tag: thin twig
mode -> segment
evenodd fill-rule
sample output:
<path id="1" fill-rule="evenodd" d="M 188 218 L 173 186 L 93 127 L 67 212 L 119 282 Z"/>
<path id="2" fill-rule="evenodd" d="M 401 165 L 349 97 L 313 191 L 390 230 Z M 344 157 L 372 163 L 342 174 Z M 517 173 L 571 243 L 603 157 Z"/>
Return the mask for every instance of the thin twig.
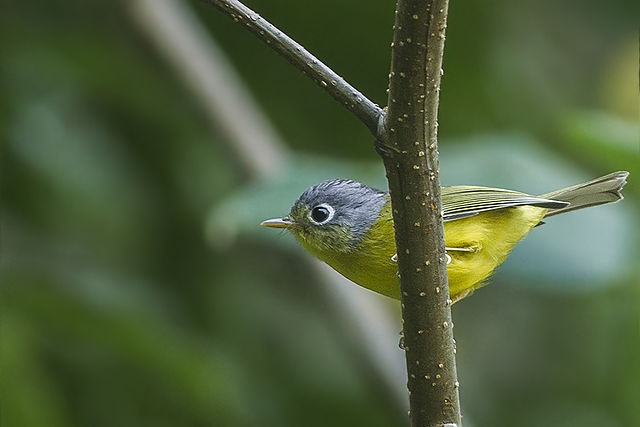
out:
<path id="1" fill-rule="evenodd" d="M 426 426 L 459 425 L 461 420 L 448 284 L 438 166 L 437 135 L 437 120 L 442 62 L 448 5 L 448 0 L 399 0 L 397 6 L 389 90 L 389 108 L 384 124 L 385 130 L 377 143 L 377 147 L 384 160 L 391 194 L 399 266 L 405 347 L 407 366 L 411 421 L 413 426 Z"/>
<path id="2" fill-rule="evenodd" d="M 399 0 L 395 27 L 388 114 L 385 118 L 379 108 L 287 36 L 236 0 L 202 0 L 217 7 L 247 28 L 295 65 L 354 113 L 376 136 L 376 148 L 383 158 L 387 172 L 392 199 L 401 287 L 405 342 L 412 426 L 458 426 L 461 422 L 450 305 L 444 247 L 444 235 L 441 211 L 441 199 L 438 174 L 437 123 L 441 70 L 448 0 Z"/>
<path id="3" fill-rule="evenodd" d="M 218 124 L 225 131 L 227 143 L 253 178 L 259 181 L 273 177 L 287 168 L 286 164 L 292 157 L 285 143 L 268 121 L 222 50 L 217 45 L 213 37 L 207 33 L 199 19 L 184 2 L 173 0 L 130 0 L 125 3 L 136 25 L 161 53 L 191 90 L 196 101 L 202 106 L 208 119 Z M 328 269 L 326 265 L 314 259 L 310 267 L 329 285 L 325 288 L 340 318 L 353 329 L 346 334 L 361 339 L 354 347 L 361 348 L 359 355 L 363 363 L 375 371 L 375 376 L 370 379 L 375 383 L 382 383 L 389 394 L 389 398 L 398 409 L 406 410 L 406 391 L 402 377 L 404 368 L 401 353 L 397 351 L 398 336 L 395 322 L 388 322 L 388 308 L 385 301 L 354 286 L 345 278 Z"/>
<path id="4" fill-rule="evenodd" d="M 200 0 L 216 7 L 249 30 L 296 67 L 302 71 L 324 89 L 337 101 L 342 104 L 367 126 L 375 136 L 378 129 L 378 125 L 381 114 L 381 108 L 371 101 L 303 47 L 255 12 L 236 0 Z"/>

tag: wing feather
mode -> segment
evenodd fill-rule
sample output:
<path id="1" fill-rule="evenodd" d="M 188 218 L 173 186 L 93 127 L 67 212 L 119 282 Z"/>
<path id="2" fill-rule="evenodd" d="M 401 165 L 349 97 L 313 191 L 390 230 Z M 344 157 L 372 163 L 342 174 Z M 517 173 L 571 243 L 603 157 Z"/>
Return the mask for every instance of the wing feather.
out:
<path id="1" fill-rule="evenodd" d="M 444 221 L 451 221 L 473 216 L 486 211 L 529 205 L 550 209 L 556 209 L 566 207 L 569 203 L 537 197 L 510 190 L 484 187 L 468 186 L 453 186 L 451 187 L 444 187 L 442 191 L 443 213 Z"/>

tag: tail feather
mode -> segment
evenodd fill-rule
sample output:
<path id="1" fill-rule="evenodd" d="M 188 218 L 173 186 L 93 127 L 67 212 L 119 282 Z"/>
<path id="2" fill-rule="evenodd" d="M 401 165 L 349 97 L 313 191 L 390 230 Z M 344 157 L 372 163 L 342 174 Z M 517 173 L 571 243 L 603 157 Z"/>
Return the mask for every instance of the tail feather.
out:
<path id="1" fill-rule="evenodd" d="M 539 196 L 540 198 L 568 202 L 569 206 L 549 210 L 545 217 L 549 217 L 555 215 L 589 207 L 604 204 L 616 202 L 624 198 L 620 192 L 626 183 L 626 179 L 629 173 L 625 171 L 618 171 L 585 183 L 559 190 Z"/>

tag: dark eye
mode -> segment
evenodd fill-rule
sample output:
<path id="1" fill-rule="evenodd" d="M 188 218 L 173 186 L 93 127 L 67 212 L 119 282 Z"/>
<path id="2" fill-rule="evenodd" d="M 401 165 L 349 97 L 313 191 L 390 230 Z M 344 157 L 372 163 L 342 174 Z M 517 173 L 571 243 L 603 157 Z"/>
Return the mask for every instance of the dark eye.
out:
<path id="1" fill-rule="evenodd" d="M 322 204 L 313 208 L 310 214 L 311 220 L 317 224 L 321 225 L 329 221 L 334 216 L 334 211 L 332 207 L 326 204 Z"/>

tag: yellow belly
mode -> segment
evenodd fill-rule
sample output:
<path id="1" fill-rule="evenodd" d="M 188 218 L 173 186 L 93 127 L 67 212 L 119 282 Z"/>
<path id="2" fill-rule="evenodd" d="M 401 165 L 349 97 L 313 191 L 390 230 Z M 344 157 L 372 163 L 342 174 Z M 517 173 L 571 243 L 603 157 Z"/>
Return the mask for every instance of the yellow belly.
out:
<path id="1" fill-rule="evenodd" d="M 448 267 L 450 293 L 453 297 L 467 290 L 472 290 L 484 285 L 483 281 L 503 262 L 517 242 L 539 223 L 546 213 L 548 209 L 530 206 L 523 206 L 484 212 L 472 217 L 444 223 L 446 247 L 459 248 L 473 248 L 474 252 L 448 251 L 452 259 Z M 331 266 L 344 276 L 361 286 L 390 297 L 399 299 L 400 294 L 397 273 L 397 265 L 391 258 L 396 252 L 393 227 L 388 208 L 384 206 L 380 220 L 369 230 L 355 250 L 345 253 L 326 252 L 305 248 Z"/>

